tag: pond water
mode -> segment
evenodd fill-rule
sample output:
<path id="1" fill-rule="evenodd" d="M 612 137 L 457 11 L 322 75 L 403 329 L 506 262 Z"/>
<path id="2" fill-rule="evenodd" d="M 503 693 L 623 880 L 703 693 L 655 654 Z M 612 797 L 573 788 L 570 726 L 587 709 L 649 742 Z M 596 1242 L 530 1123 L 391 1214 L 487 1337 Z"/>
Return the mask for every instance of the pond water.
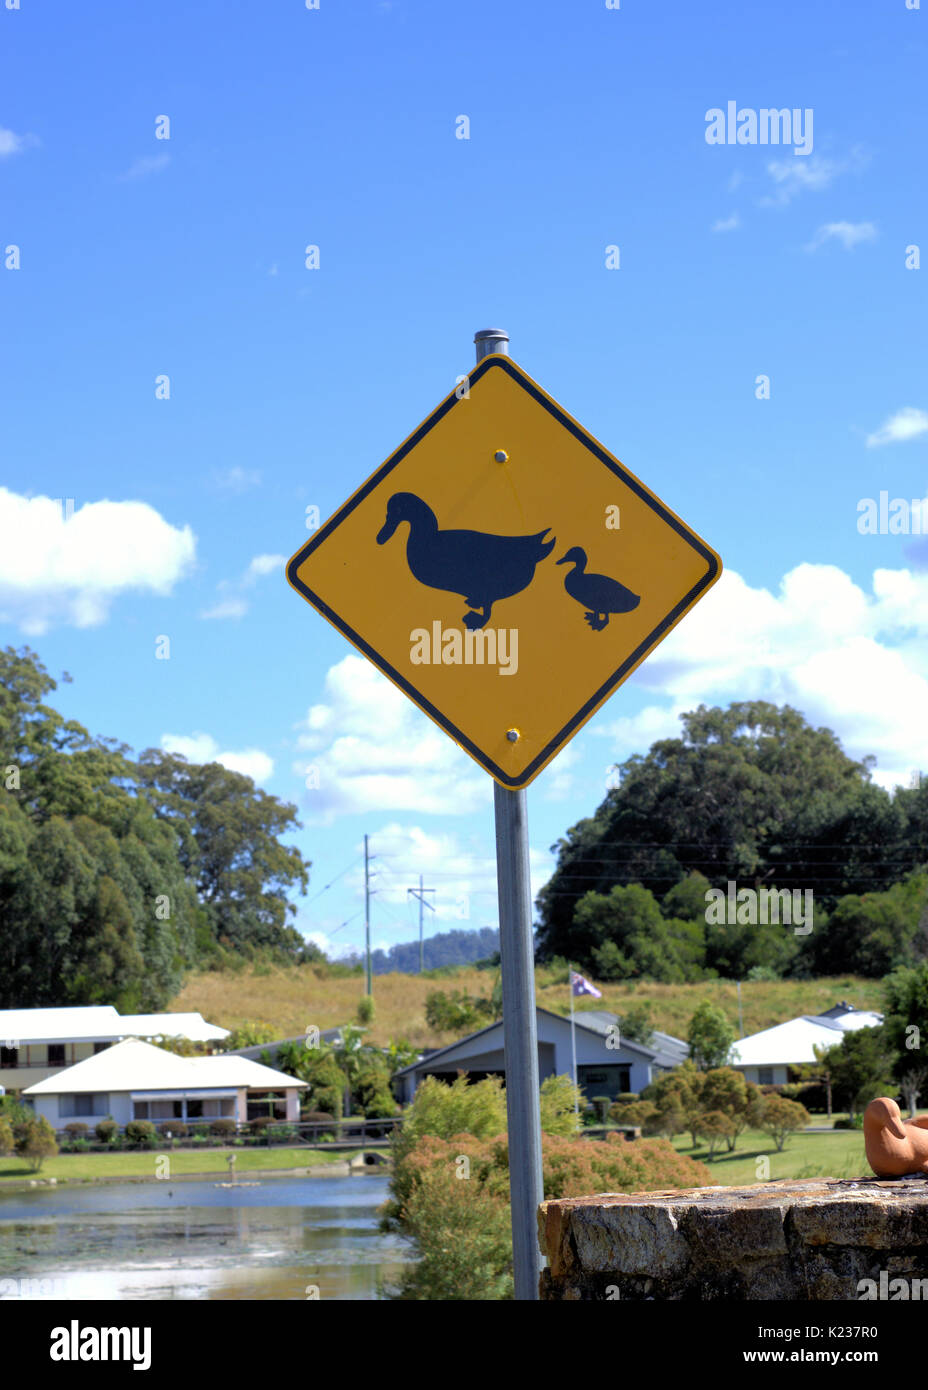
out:
<path id="1" fill-rule="evenodd" d="M 244 1174 L 238 1186 L 224 1187 L 211 1179 L 177 1182 L 117 1183 L 0 1193 L 0 1298 L 111 1299 L 307 1299 L 317 1287 L 319 1299 L 376 1300 L 380 1283 L 394 1281 L 411 1254 L 406 1240 L 377 1231 L 377 1208 L 388 1196 L 386 1176 L 263 1179 L 250 1186 Z"/>

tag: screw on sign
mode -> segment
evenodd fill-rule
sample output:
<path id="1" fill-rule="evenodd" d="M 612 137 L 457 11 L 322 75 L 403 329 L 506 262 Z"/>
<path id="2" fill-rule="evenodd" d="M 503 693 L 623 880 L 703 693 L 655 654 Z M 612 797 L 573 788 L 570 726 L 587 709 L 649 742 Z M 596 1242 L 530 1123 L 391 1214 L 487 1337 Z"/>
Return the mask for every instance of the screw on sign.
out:
<path id="1" fill-rule="evenodd" d="M 498 329 L 476 334 L 477 365 L 294 555 L 287 565 L 288 582 L 494 778 L 506 1077 L 516 1298 L 537 1298 L 539 1268 L 534 1217 L 542 1195 L 531 902 L 525 789 L 717 580 L 722 561 L 700 537 L 508 357 L 508 336 Z"/>

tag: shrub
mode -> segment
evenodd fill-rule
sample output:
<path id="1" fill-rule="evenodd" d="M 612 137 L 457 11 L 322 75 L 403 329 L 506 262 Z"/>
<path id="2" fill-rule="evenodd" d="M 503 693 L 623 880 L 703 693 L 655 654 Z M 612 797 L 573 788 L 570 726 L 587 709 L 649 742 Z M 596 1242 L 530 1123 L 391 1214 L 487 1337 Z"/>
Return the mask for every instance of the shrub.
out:
<path id="1" fill-rule="evenodd" d="M 764 1102 L 760 1119 L 759 1127 L 773 1139 L 778 1151 L 782 1150 L 790 1133 L 804 1128 L 810 1121 L 810 1117 L 804 1106 L 780 1096 L 770 1096 Z"/>
<path id="2" fill-rule="evenodd" d="M 575 1103 L 582 1100 L 582 1094 L 566 1074 L 547 1077 L 540 1087 L 540 1110 L 541 1128 L 543 1132 L 565 1136 L 575 1134 L 581 1126 Z"/>
<path id="3" fill-rule="evenodd" d="M 614 1122 L 621 1124 L 640 1126 L 643 1132 L 658 1132 L 658 1122 L 660 1114 L 657 1107 L 653 1102 L 636 1100 L 629 1103 L 620 1104 L 616 1102 L 610 1107 L 609 1116 Z"/>
<path id="4" fill-rule="evenodd" d="M 833 1129 L 852 1130 L 863 1130 L 863 1114 L 859 1113 L 852 1117 L 842 1117 L 834 1120 Z"/>
<path id="5" fill-rule="evenodd" d="M 147 1120 L 132 1120 L 126 1124 L 126 1136 L 128 1141 L 136 1147 L 150 1147 L 154 1144 L 156 1132 L 154 1124 Z"/>
<path id="6" fill-rule="evenodd" d="M 305 1111 L 301 1117 L 304 1122 L 324 1123 L 331 1124 L 333 1121 L 333 1116 L 327 1112 L 321 1111 Z"/>
<path id="7" fill-rule="evenodd" d="M 12 1127 L 4 1118 L 0 1117 L 0 1155 L 7 1155 L 13 1152 L 14 1146 L 14 1137 Z"/>
<path id="8" fill-rule="evenodd" d="M 213 1119 L 208 1129 L 212 1135 L 224 1137 L 234 1135 L 238 1129 L 235 1120 L 227 1117 Z"/>
<path id="9" fill-rule="evenodd" d="M 596 1112 L 597 1122 L 601 1124 L 605 1122 L 608 1116 L 609 1109 L 612 1103 L 610 1096 L 593 1096 L 592 1103 Z"/>
<path id="10" fill-rule="evenodd" d="M 730 1116 L 720 1109 L 700 1110 L 694 1118 L 693 1129 L 695 1134 L 706 1141 L 708 1145 L 710 1159 L 722 1142 L 733 1137 L 735 1128 L 734 1122 Z"/>
<path id="11" fill-rule="evenodd" d="M 70 1141 L 66 1146 L 67 1151 L 71 1153 L 81 1153 L 90 1151 L 91 1145 L 88 1139 L 79 1137 Z"/>
<path id="12" fill-rule="evenodd" d="M 58 1146 L 54 1132 L 45 1117 L 33 1117 L 17 1125 L 14 1130 L 15 1153 L 26 1162 L 31 1172 L 38 1172 L 41 1168 L 45 1158 L 58 1154 Z"/>
<path id="13" fill-rule="evenodd" d="M 363 995 L 358 1003 L 356 1014 L 358 1025 L 367 1026 L 373 1022 L 374 1016 L 374 1001 L 372 997 L 368 995 Z"/>
<path id="14" fill-rule="evenodd" d="M 108 1144 L 113 1143 L 118 1133 L 119 1127 L 111 1117 L 107 1117 L 96 1124 L 94 1132 L 97 1138 L 101 1143 Z"/>
<path id="15" fill-rule="evenodd" d="M 274 1123 L 273 1117 L 267 1116 L 261 1116 L 249 1122 L 249 1129 L 252 1134 L 260 1137 L 263 1136 L 268 1126 Z"/>
<path id="16" fill-rule="evenodd" d="M 188 1127 L 186 1123 L 179 1119 L 175 1119 L 162 1122 L 158 1125 L 159 1133 L 166 1136 L 169 1135 L 175 1138 L 185 1138 L 188 1134 Z"/>
<path id="17" fill-rule="evenodd" d="M 81 1122 L 71 1122 L 64 1127 L 67 1134 L 72 1141 L 81 1138 L 87 1135 L 89 1131 L 89 1127 L 85 1124 Z"/>
<path id="18" fill-rule="evenodd" d="M 386 1290 L 389 1298 L 431 1300 L 498 1300 L 512 1297 L 510 1217 L 508 1199 L 508 1150 L 505 1136 L 482 1140 L 463 1132 L 444 1138 L 424 1134 L 394 1170 L 390 1186 L 395 1199 L 384 1220 L 414 1238 L 419 1259 L 405 1270 L 399 1286 Z M 615 1134 L 601 1142 L 543 1134 L 544 1197 L 548 1198 L 584 1195 L 594 1192 L 632 1192 L 709 1183 L 711 1177 L 707 1167 L 679 1154 L 664 1139 L 646 1140 L 631 1146 Z M 463 1168 L 469 1180 L 459 1179 Z"/>

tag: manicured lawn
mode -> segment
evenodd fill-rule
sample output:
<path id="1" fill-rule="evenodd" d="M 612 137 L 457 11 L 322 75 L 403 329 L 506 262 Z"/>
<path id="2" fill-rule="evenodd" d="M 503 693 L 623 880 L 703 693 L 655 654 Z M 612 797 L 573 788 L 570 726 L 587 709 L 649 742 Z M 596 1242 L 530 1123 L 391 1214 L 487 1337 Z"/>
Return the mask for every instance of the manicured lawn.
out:
<path id="1" fill-rule="evenodd" d="M 740 1136 L 734 1154 L 719 1150 L 710 1161 L 707 1148 L 702 1144 L 693 1149 L 689 1135 L 678 1135 L 673 1142 L 679 1153 L 705 1162 L 711 1173 L 713 1185 L 749 1185 L 767 1178 L 772 1180 L 821 1177 L 852 1178 L 873 1176 L 866 1160 L 862 1131 L 839 1130 L 827 1133 L 794 1133 L 787 1140 L 783 1150 L 779 1153 L 768 1135 L 756 1130 L 747 1130 Z M 765 1172 L 758 1161 L 763 1155 L 769 1159 L 769 1172 Z"/>
<path id="2" fill-rule="evenodd" d="M 274 1146 L 270 1148 L 181 1150 L 158 1149 L 95 1154 L 59 1155 L 45 1161 L 39 1174 L 32 1174 L 20 1159 L 0 1157 L 0 1184 L 5 1180 L 54 1177 L 60 1182 L 71 1180 L 156 1177 L 156 1158 L 166 1155 L 170 1160 L 170 1172 L 177 1175 L 203 1173 L 228 1175 L 227 1155 L 234 1152 L 236 1157 L 235 1170 L 236 1176 L 259 1170 L 301 1169 L 352 1158 L 358 1150 L 334 1152 L 297 1147 Z"/>

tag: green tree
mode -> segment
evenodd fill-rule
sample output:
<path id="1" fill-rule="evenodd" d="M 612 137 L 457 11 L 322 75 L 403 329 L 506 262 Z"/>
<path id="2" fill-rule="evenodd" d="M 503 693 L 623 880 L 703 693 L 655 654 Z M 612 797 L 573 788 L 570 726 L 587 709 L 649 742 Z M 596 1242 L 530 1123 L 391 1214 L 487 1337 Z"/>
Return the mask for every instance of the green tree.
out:
<path id="1" fill-rule="evenodd" d="M 609 981 L 644 976 L 672 983 L 699 978 L 704 947 L 703 927 L 698 923 L 664 918 L 654 895 L 640 884 L 614 885 L 607 895 L 590 890 L 577 903 L 574 918 L 575 946 L 578 956 L 591 958 L 598 978 Z"/>
<path id="2" fill-rule="evenodd" d="M 543 1132 L 563 1136 L 569 1136 L 577 1133 L 582 1126 L 576 1103 L 582 1100 L 582 1091 L 567 1075 L 553 1075 L 545 1078 L 540 1087 L 540 1106 L 541 1128 Z"/>
<path id="3" fill-rule="evenodd" d="M 826 1052 L 824 1062 L 830 1069 L 834 1086 L 847 1102 L 851 1120 L 867 1106 L 872 1099 L 896 1090 L 892 1072 L 897 1056 L 887 1039 L 882 1027 L 869 1027 L 847 1032 L 843 1035 L 841 1042 Z"/>
<path id="4" fill-rule="evenodd" d="M 803 1129 L 810 1121 L 810 1115 L 803 1105 L 778 1095 L 772 1095 L 764 1102 L 759 1121 L 759 1127 L 772 1138 L 778 1151 L 782 1151 L 790 1133 Z"/>
<path id="5" fill-rule="evenodd" d="M 739 1071 L 727 1066 L 709 1070 L 706 1074 L 700 1097 L 700 1107 L 707 1112 L 720 1111 L 731 1120 L 730 1131 L 725 1135 L 729 1151 L 734 1151 L 738 1138 L 745 1128 L 756 1125 L 760 1115 L 763 1099 L 759 1087 L 745 1079 Z"/>
<path id="6" fill-rule="evenodd" d="M 857 763 L 846 756 L 832 731 L 812 728 L 797 710 L 751 700 L 722 708 L 701 707 L 681 716 L 682 736 L 660 741 L 623 763 L 621 780 L 591 816 L 570 828 L 557 846 L 558 866 L 539 895 L 538 948 L 542 961 L 561 954 L 591 969 L 593 948 L 602 944 L 574 926 L 577 907 L 587 891 L 606 897 L 614 885 L 647 884 L 660 899 L 692 874 L 701 874 L 716 888 L 732 880 L 743 886 L 812 890 L 815 901 L 830 910 L 842 894 L 886 890 L 893 881 L 893 866 L 912 854 L 917 835 L 928 841 L 928 814 L 896 801 L 871 781 L 872 757 Z M 785 953 L 793 973 L 809 972 L 811 953 L 783 931 L 758 941 L 749 937 L 733 943 L 749 963 L 783 970 L 777 959 Z M 691 887 L 665 903 L 665 911 L 698 924 L 696 892 Z M 709 929 L 707 952 L 721 943 Z M 744 955 L 753 944 L 760 958 Z"/>
<path id="7" fill-rule="evenodd" d="M 884 985 L 884 1035 L 897 1054 L 895 1073 L 911 1116 L 915 1115 L 920 1094 L 928 1087 L 928 1067 L 922 1042 L 928 1043 L 928 962 L 921 962 L 915 966 L 899 969 L 888 976 Z"/>
<path id="8" fill-rule="evenodd" d="M 256 787 L 252 779 L 215 763 L 193 765 L 179 755 L 149 748 L 140 756 L 136 769 L 139 782 L 157 815 L 175 829 L 180 859 L 205 912 L 211 940 L 236 950 L 270 949 L 295 959 L 306 945 L 298 932 L 288 923 L 297 910 L 288 895 L 295 888 L 306 894 L 310 866 L 296 847 L 282 844 L 279 837 L 301 827 L 294 807 Z"/>
<path id="9" fill-rule="evenodd" d="M 649 1046 L 652 1041 L 654 1030 L 650 1004 L 646 1002 L 639 1004 L 631 1005 L 626 1008 L 620 1020 L 620 1033 L 623 1038 Z"/>
<path id="10" fill-rule="evenodd" d="M 827 928 L 815 936 L 815 967 L 821 974 L 837 974 L 848 971 L 873 978 L 882 978 L 893 970 L 912 963 L 925 954 L 925 941 L 922 923 L 928 903 L 928 873 L 920 871 L 885 891 L 842 896 L 827 919 Z"/>
<path id="11" fill-rule="evenodd" d="M 690 1019 L 688 1034 L 690 1054 L 697 1067 L 703 1071 L 726 1066 L 735 1040 L 735 1032 L 722 1009 L 706 1001 L 702 1001 Z"/>
<path id="12" fill-rule="evenodd" d="M 697 1137 L 707 1141 L 710 1160 L 714 1155 L 716 1150 L 724 1141 L 728 1140 L 730 1149 L 734 1130 L 734 1125 L 731 1117 L 723 1111 L 698 1109 L 694 1114 L 694 1147 Z"/>
<path id="13" fill-rule="evenodd" d="M 0 808 L 0 910 L 4 928 L 0 943 L 0 1006 L 111 1002 L 124 1010 L 161 1008 L 180 988 L 185 968 L 193 962 L 196 901 L 191 886 L 186 883 L 172 830 L 160 824 L 137 786 L 126 748 L 109 739 L 94 739 L 77 721 L 67 721 L 43 699 L 56 685 L 33 651 L 0 651 L 0 732 L 7 772 Z"/>
<path id="14" fill-rule="evenodd" d="M 15 1151 L 18 1157 L 24 1160 L 32 1172 L 39 1172 L 45 1159 L 58 1154 L 58 1146 L 54 1132 L 46 1118 L 33 1116 L 17 1125 L 15 1129 Z"/>
<path id="15" fill-rule="evenodd" d="M 14 1148 L 14 1139 L 12 1126 L 0 1115 L 0 1156 L 5 1156 L 11 1154 Z"/>

